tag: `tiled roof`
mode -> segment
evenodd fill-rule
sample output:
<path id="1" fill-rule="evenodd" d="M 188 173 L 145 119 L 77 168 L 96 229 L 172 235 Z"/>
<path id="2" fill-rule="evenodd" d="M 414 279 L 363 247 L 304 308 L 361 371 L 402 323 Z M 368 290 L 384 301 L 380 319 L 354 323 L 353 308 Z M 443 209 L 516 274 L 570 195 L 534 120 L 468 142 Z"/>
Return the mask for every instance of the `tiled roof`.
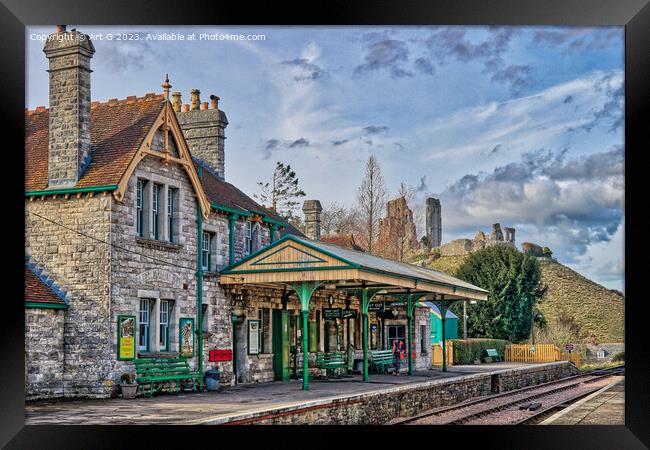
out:
<path id="1" fill-rule="evenodd" d="M 211 202 L 231 209 L 245 213 L 263 213 L 266 217 L 284 224 L 284 228 L 281 232 L 282 236 L 289 234 L 300 236 L 304 236 L 301 232 L 291 225 L 283 218 L 258 203 L 233 185 L 223 180 L 214 173 L 203 161 L 198 158 L 194 158 L 195 165 L 201 168 L 201 182 L 208 198 Z"/>
<path id="2" fill-rule="evenodd" d="M 64 305 L 68 303 L 65 301 L 66 295 L 51 279 L 46 277 L 38 267 L 30 263 L 26 263 L 24 275 L 25 277 L 25 302 L 59 304 Z"/>
<path id="3" fill-rule="evenodd" d="M 122 100 L 112 99 L 106 102 L 91 102 L 91 161 L 76 186 L 77 188 L 117 184 L 121 178 L 152 125 L 164 106 L 166 101 L 162 94 L 158 95 L 152 93 L 141 97 L 132 96 Z M 48 153 L 49 109 L 40 107 L 34 110 L 27 111 L 25 117 L 25 191 L 46 190 L 48 178 Z"/>
<path id="4" fill-rule="evenodd" d="M 353 250 L 364 251 L 363 248 L 357 245 L 352 234 L 347 235 L 331 235 L 321 236 L 321 241 L 327 244 L 335 245 Z"/>

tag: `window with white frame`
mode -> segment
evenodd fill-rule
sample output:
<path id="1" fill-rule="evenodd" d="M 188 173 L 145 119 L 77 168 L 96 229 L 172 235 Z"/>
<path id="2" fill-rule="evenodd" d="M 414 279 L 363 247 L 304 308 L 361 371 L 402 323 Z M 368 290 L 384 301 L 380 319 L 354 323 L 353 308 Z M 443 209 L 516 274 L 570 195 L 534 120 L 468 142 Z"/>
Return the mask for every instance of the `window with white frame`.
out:
<path id="1" fill-rule="evenodd" d="M 160 300 L 159 321 L 159 351 L 169 351 L 169 333 L 170 311 L 170 300 Z"/>
<path id="2" fill-rule="evenodd" d="M 154 300 L 148 299 L 140 299 L 139 318 L 139 327 L 138 346 L 139 350 L 144 351 L 149 351 L 150 323 L 151 310 L 154 302 Z"/>
<path id="3" fill-rule="evenodd" d="M 169 242 L 174 242 L 175 238 L 174 236 L 176 231 L 174 225 L 174 214 L 176 209 L 177 197 L 177 189 L 168 186 L 167 193 L 167 224 L 168 238 Z"/>
<path id="4" fill-rule="evenodd" d="M 253 222 L 249 221 L 248 221 L 244 224 L 246 225 L 245 230 L 245 243 L 246 255 L 251 255 L 253 252 L 253 243 L 252 234 Z"/>
<path id="5" fill-rule="evenodd" d="M 206 271 L 210 271 L 212 264 L 212 256 L 211 254 L 213 234 L 207 231 L 203 231 L 201 245 L 202 243 L 201 259 L 202 269 Z"/>
<path id="6" fill-rule="evenodd" d="M 153 238 L 157 240 L 160 238 L 160 208 L 161 204 L 160 199 L 161 185 L 154 183 L 152 193 L 152 224 Z"/>

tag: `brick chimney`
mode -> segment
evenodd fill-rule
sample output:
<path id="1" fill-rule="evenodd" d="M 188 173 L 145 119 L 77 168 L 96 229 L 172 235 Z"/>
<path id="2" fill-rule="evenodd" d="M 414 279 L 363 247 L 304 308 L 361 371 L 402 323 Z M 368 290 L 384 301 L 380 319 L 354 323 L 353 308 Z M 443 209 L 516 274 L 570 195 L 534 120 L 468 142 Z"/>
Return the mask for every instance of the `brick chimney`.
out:
<path id="1" fill-rule="evenodd" d="M 320 219 L 322 208 L 321 204 L 319 200 L 305 200 L 302 208 L 305 217 L 304 221 L 305 227 L 305 233 L 308 238 L 314 240 L 320 240 L 321 234 L 321 219 Z"/>
<path id="2" fill-rule="evenodd" d="M 66 32 L 66 25 L 57 25 L 57 31 L 49 36 L 43 50 L 49 61 L 49 122 L 48 165 L 48 188 L 58 188 L 75 186 L 90 159 L 90 107 L 91 99 L 90 72 L 90 61 L 95 51 L 93 44 L 88 36 L 75 30 Z"/>
<path id="3" fill-rule="evenodd" d="M 224 148 L 225 132 L 228 122 L 224 112 L 218 109 L 218 97 L 211 94 L 209 108 L 207 102 L 200 102 L 200 93 L 199 89 L 192 89 L 191 94 L 191 109 L 186 109 L 184 104 L 182 110 L 174 108 L 192 155 L 205 163 L 216 174 L 223 179 L 225 175 L 225 152 Z M 178 93 L 178 103 L 180 106 L 180 93 Z"/>

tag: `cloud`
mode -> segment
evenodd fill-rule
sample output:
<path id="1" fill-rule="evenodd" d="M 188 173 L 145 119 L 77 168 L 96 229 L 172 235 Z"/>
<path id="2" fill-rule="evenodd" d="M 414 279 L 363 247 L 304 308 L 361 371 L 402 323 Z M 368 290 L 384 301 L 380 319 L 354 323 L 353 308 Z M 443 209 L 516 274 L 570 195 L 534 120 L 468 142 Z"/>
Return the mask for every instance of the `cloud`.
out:
<path id="1" fill-rule="evenodd" d="M 404 150 L 404 146 L 400 143 L 398 142 L 394 142 L 393 145 L 400 151 Z"/>
<path id="2" fill-rule="evenodd" d="M 430 61 L 423 57 L 420 57 L 414 61 L 414 65 L 416 69 L 417 69 L 423 73 L 429 75 L 434 75 L 435 73 L 435 69 L 433 65 Z"/>
<path id="3" fill-rule="evenodd" d="M 573 102 L 574 98 L 572 95 L 568 95 L 564 100 L 563 102 L 564 104 L 568 104 Z"/>
<path id="4" fill-rule="evenodd" d="M 590 52 L 605 49 L 615 45 L 620 45 L 623 41 L 623 27 L 593 28 L 582 28 L 568 27 L 557 29 L 546 29 L 535 32 L 532 43 L 536 45 L 548 46 L 554 49 L 560 49 L 563 54 L 571 54 L 588 51 Z"/>
<path id="5" fill-rule="evenodd" d="M 341 140 L 336 140 L 332 141 L 332 145 L 337 146 L 343 145 L 344 144 L 348 142 L 348 139 L 343 139 Z"/>
<path id="6" fill-rule="evenodd" d="M 109 68 L 112 73 L 122 73 L 130 71 L 141 71 L 145 69 L 150 61 L 158 56 L 158 52 L 150 42 L 142 41 L 130 41 L 111 41 L 109 45 L 100 43 L 103 41 L 95 41 L 98 53 L 101 52 L 101 58 L 96 58 L 99 65 Z M 99 46 L 96 42 L 100 42 Z"/>
<path id="7" fill-rule="evenodd" d="M 386 71 L 394 78 L 412 77 L 413 73 L 404 68 L 408 60 L 409 51 L 406 42 L 388 38 L 386 33 L 369 33 L 362 39 L 366 41 L 366 53 L 364 57 L 365 62 L 354 69 L 354 74 L 365 74 L 369 72 Z"/>
<path id="8" fill-rule="evenodd" d="M 464 175 L 444 189 L 440 196 L 444 204 L 454 206 L 447 209 L 445 220 L 447 228 L 466 229 L 496 222 L 514 223 L 536 229 L 535 235 L 544 239 L 552 239 L 562 249 L 558 254 L 567 262 L 576 261 L 577 257 L 584 254 L 590 245 L 611 240 L 623 219 L 624 182 L 623 175 L 624 150 L 622 146 L 614 146 L 608 150 L 568 159 L 566 149 L 555 153 L 545 148 L 525 153 L 518 162 L 512 162 L 495 168 L 491 171 Z"/>
<path id="9" fill-rule="evenodd" d="M 313 63 L 309 60 L 305 58 L 296 58 L 296 59 L 284 61 L 280 64 L 296 67 L 300 71 L 293 78 L 298 82 L 313 80 L 320 80 L 328 77 L 328 72 L 319 66 Z"/>
<path id="10" fill-rule="evenodd" d="M 262 159 L 269 159 L 272 155 L 273 152 L 279 150 L 283 148 L 290 149 L 302 147 L 306 147 L 310 146 L 310 141 L 304 138 L 300 138 L 292 141 L 281 141 L 278 139 L 269 139 L 263 144 L 262 149 Z"/>
<path id="11" fill-rule="evenodd" d="M 428 185 L 426 183 L 426 175 L 423 175 L 420 179 L 418 186 L 416 187 L 416 191 L 419 192 L 423 192 L 427 190 L 428 189 Z"/>
<path id="12" fill-rule="evenodd" d="M 608 131 L 613 132 L 622 127 L 624 123 L 624 86 L 622 77 L 616 77 L 614 73 L 610 73 L 594 82 L 594 89 L 599 92 L 603 92 L 607 100 L 602 106 L 593 113 L 592 119 L 579 128 L 589 132 L 595 127 L 604 122 L 609 125 Z"/>
<path id="13" fill-rule="evenodd" d="M 372 126 L 367 126 L 362 129 L 362 133 L 365 135 L 378 135 L 382 134 L 384 135 L 388 132 L 389 128 L 386 126 L 378 126 L 370 125 Z"/>
<path id="14" fill-rule="evenodd" d="M 498 153 L 501 150 L 502 146 L 501 144 L 498 144 L 490 151 L 489 156 L 491 156 Z"/>
<path id="15" fill-rule="evenodd" d="M 305 147 L 309 146 L 310 144 L 309 140 L 308 140 L 304 138 L 300 138 L 288 144 L 288 148 Z"/>
<path id="16" fill-rule="evenodd" d="M 503 57 L 508 50 L 510 41 L 517 31 L 511 27 L 491 27 L 487 29 L 486 36 L 482 39 L 468 39 L 466 29 L 458 27 L 444 27 L 433 33 L 425 40 L 425 45 L 431 58 L 435 59 L 441 65 L 451 61 L 468 62 L 476 60 L 483 61 L 484 67 L 484 73 L 490 75 L 493 82 L 507 84 L 513 94 L 518 94 L 523 88 L 533 85 L 533 66 L 520 64 L 508 64 Z"/>

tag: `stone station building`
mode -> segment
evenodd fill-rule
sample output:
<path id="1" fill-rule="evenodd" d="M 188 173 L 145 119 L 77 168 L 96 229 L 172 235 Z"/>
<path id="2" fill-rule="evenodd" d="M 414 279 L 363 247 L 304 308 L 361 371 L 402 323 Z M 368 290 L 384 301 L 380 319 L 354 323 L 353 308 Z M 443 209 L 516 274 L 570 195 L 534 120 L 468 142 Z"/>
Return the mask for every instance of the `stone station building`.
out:
<path id="1" fill-rule="evenodd" d="M 304 369 L 302 353 L 307 345 L 310 362 L 317 351 L 352 350 L 356 359 L 362 356 L 361 348 L 390 348 L 390 339 L 404 336 L 407 321 L 403 305 L 384 311 L 369 311 L 359 291 L 350 291 L 338 281 L 317 288 L 307 306 L 291 282 L 270 284 L 225 282 L 223 273 L 273 249 L 320 245 L 320 204 L 316 199 L 304 203 L 309 240 L 270 209 L 263 207 L 225 180 L 225 129 L 229 123 L 214 94 L 210 103 L 200 101 L 200 91 L 192 90 L 191 105 L 182 105 L 180 92 L 171 92 L 168 78 L 162 85 L 163 93 L 91 103 L 90 62 L 96 49 L 88 36 L 60 25 L 43 50 L 49 61 L 49 106 L 26 111 L 25 174 L 25 293 L 26 323 L 25 350 L 26 398 L 109 397 L 117 394 L 121 373 L 134 371 L 133 358 L 188 356 L 191 367 L 202 370 L 219 369 L 222 384 L 284 380 Z M 427 308 L 414 308 L 413 344 L 416 368 L 430 367 L 431 359 L 423 343 L 430 334 Z M 459 299 L 463 290 L 481 300 L 485 292 L 454 279 L 444 279 L 444 288 L 434 288 L 433 272 L 420 275 L 432 285 L 422 292 Z M 357 311 L 354 318 L 326 320 L 323 308 L 338 308 Z M 125 335 L 134 339 L 135 354 L 125 354 L 119 342 Z M 401 283 L 400 292 L 419 292 L 417 277 Z M 301 258 L 298 273 L 304 282 L 314 274 Z M 367 320 L 368 339 L 363 338 L 362 316 Z M 185 334 L 185 326 L 193 321 L 194 333 Z M 180 342 L 190 345 L 187 356 Z"/>

